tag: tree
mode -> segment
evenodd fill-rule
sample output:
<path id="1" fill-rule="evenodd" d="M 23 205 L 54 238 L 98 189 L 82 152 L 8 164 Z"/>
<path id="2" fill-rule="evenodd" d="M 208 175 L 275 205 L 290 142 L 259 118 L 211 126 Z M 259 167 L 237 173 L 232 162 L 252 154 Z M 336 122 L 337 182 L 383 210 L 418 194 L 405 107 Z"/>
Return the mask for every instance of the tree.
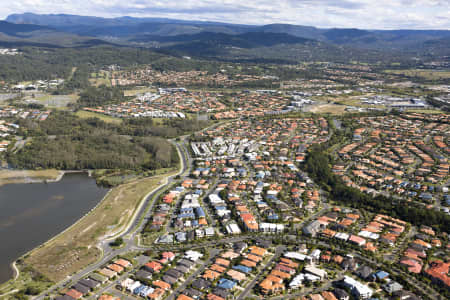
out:
<path id="1" fill-rule="evenodd" d="M 30 295 L 38 295 L 41 291 L 38 287 L 32 286 L 28 286 L 25 291 L 25 294 Z"/>
<path id="2" fill-rule="evenodd" d="M 14 295 L 14 299 L 23 300 L 28 300 L 29 298 L 30 297 L 26 295 L 24 290 L 22 290 L 20 291 L 15 294 Z"/>
<path id="3" fill-rule="evenodd" d="M 123 245 L 124 242 L 122 237 L 119 237 L 117 238 L 112 242 L 109 244 L 113 247 L 121 247 L 119 246 Z"/>

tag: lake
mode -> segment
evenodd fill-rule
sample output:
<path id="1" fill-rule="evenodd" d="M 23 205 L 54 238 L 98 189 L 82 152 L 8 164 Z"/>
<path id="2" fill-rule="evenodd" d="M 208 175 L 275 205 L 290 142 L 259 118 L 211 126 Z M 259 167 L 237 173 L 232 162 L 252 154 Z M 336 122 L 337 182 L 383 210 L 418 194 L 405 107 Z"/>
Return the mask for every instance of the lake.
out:
<path id="1" fill-rule="evenodd" d="M 47 241 L 73 224 L 98 204 L 107 192 L 108 189 L 97 186 L 94 179 L 89 177 L 86 173 L 68 173 L 58 182 L 51 183 L 11 184 L 0 187 L 0 283 L 5 282 L 14 275 L 10 266 L 12 262 L 27 252 Z"/>

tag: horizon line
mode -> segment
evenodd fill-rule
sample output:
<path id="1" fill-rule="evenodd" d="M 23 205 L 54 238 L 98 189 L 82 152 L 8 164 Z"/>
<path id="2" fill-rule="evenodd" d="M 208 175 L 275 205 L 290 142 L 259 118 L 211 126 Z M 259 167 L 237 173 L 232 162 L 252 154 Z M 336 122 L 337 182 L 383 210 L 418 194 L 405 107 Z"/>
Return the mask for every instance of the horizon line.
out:
<path id="1" fill-rule="evenodd" d="M 16 23 L 6 20 L 10 17 L 14 15 L 25 15 L 48 16 L 71 16 L 80 17 L 99 18 L 107 20 L 112 20 L 124 18 L 143 19 L 149 19 L 173 21 L 179 21 L 197 23 L 207 23 L 240 26 L 258 27 L 276 25 L 284 25 L 304 27 L 310 27 L 318 29 L 326 30 L 339 29 L 346 29 L 368 31 L 450 31 L 450 29 L 423 28 L 419 29 L 407 29 L 400 27 L 401 28 L 381 29 L 374 28 L 354 27 L 325 27 L 310 25 L 306 25 L 280 22 L 272 23 L 247 24 L 218 21 L 195 19 L 175 18 L 165 17 L 143 16 L 122 15 L 118 16 L 110 16 L 108 17 L 96 15 L 81 15 L 66 13 L 41 13 L 26 12 L 22 13 L 11 13 L 1 20 L 9 23 L 18 24 L 29 24 L 40 25 L 33 23 Z"/>

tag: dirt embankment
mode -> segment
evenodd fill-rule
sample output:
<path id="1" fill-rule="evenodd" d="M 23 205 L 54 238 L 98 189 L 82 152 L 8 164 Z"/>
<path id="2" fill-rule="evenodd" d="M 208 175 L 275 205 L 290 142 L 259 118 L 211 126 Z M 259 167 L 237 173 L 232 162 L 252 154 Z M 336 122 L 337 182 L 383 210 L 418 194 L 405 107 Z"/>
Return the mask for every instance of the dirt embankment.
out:
<path id="1" fill-rule="evenodd" d="M 0 170 L 0 186 L 8 184 L 27 183 L 34 183 L 47 181 L 48 182 L 54 182 L 60 180 L 65 172 L 52 169 L 47 170 L 40 170 L 36 171 L 32 170 Z"/>

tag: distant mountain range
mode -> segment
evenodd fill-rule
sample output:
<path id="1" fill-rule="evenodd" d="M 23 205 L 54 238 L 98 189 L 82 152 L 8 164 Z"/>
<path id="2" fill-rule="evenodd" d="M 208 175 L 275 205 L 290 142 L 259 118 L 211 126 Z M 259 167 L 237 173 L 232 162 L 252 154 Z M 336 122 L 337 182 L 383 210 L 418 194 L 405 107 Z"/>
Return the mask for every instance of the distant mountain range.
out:
<path id="1" fill-rule="evenodd" d="M 112 44 L 108 42 L 94 37 L 82 36 L 71 33 L 69 33 L 45 26 L 30 24 L 16 24 L 4 21 L 0 21 L 0 45 L 4 47 L 15 46 L 31 46 L 54 47 L 84 47 L 105 44 Z"/>
<path id="2" fill-rule="evenodd" d="M 405 53 L 412 56 L 450 56 L 450 30 L 389 30 L 331 29 L 322 29 L 314 27 L 285 24 L 273 24 L 261 26 L 166 19 L 162 18 L 136 18 L 130 17 L 106 18 L 59 14 L 55 15 L 42 15 L 26 13 L 7 16 L 6 22 L 0 22 L 0 42 L 38 43 L 64 47 L 85 46 L 103 44 L 109 44 L 157 48 L 163 51 L 196 56 L 224 57 L 243 56 L 248 58 L 257 57 L 264 57 L 269 53 L 276 53 L 281 50 L 286 52 L 287 56 L 295 59 L 297 53 L 314 52 L 315 46 L 320 52 L 330 51 L 359 53 L 363 54 L 363 50 L 394 53 Z M 264 51 L 264 55 L 255 55 Z M 283 57 L 281 52 L 278 56 Z"/>

